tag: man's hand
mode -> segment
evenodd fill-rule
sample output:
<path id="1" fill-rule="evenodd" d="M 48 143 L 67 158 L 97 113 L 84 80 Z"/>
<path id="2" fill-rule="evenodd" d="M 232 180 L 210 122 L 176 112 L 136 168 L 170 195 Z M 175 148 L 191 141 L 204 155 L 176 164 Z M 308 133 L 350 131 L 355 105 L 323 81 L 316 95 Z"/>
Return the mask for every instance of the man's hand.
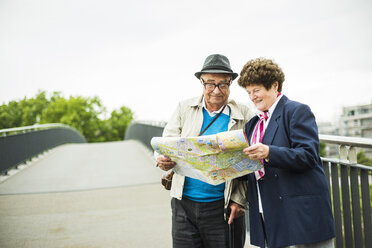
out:
<path id="1" fill-rule="evenodd" d="M 245 212 L 244 208 L 242 207 L 238 204 L 234 202 L 231 202 L 229 205 L 230 211 L 230 215 L 228 219 L 228 224 L 231 224 L 235 218 L 237 218 L 243 216 Z"/>
<path id="2" fill-rule="evenodd" d="M 269 154 L 269 146 L 266 145 L 261 143 L 260 143 L 253 145 L 244 149 L 243 151 L 250 159 L 255 160 L 259 160 L 268 158 Z"/>
<path id="3" fill-rule="evenodd" d="M 159 168 L 165 171 L 167 171 L 173 168 L 176 164 L 176 163 L 169 158 L 162 155 L 160 155 L 157 159 L 157 163 Z"/>

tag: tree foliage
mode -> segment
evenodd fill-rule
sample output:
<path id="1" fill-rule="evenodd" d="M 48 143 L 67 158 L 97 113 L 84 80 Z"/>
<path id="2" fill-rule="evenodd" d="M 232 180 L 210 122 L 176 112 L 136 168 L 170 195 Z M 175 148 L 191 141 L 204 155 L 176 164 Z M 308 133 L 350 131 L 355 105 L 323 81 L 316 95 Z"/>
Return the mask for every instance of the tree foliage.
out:
<path id="1" fill-rule="evenodd" d="M 59 123 L 66 124 L 75 128 L 84 135 L 88 142 L 98 142 L 123 140 L 125 132 L 133 118 L 133 112 L 128 108 L 123 106 L 116 110 L 112 111 L 110 117 L 106 119 L 101 117 L 106 115 L 106 108 L 101 103 L 99 97 L 93 97 L 71 96 L 67 99 L 59 93 L 55 91 L 49 99 L 44 91 L 43 91 L 38 93 L 35 97 L 27 99 L 26 97 L 18 101 L 11 101 L 7 104 L 0 105 L 0 129 L 48 123 Z"/>
<path id="2" fill-rule="evenodd" d="M 21 100 L 17 101 L 11 101 L 6 105 L 0 105 L 0 129 L 32 125 L 38 122 L 40 118 L 42 112 L 48 105 L 50 101 L 47 98 L 45 92 L 40 92 L 33 98 L 27 99 L 26 97 Z"/>
<path id="3" fill-rule="evenodd" d="M 366 155 L 363 150 L 360 150 L 357 154 L 357 163 L 359 164 L 372 166 L 372 159 L 367 156 Z"/>
<path id="4" fill-rule="evenodd" d="M 320 157 L 326 157 L 326 144 L 322 142 L 320 142 L 319 145 L 319 149 Z"/>

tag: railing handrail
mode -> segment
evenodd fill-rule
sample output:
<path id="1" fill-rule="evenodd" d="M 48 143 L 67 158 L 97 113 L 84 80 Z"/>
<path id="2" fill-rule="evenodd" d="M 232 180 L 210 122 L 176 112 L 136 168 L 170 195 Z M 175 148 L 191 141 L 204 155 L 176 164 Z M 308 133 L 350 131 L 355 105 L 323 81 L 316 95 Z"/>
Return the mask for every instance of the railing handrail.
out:
<path id="1" fill-rule="evenodd" d="M 132 121 L 131 125 L 132 124 L 136 124 L 135 123 L 139 124 L 150 125 L 152 126 L 164 128 L 166 126 L 167 122 L 163 121 L 159 121 L 143 120 L 135 120 L 137 121 Z"/>
<path id="2" fill-rule="evenodd" d="M 324 142 L 325 143 L 342 145 L 355 147 L 368 148 L 372 148 L 372 139 L 368 138 L 354 137 L 338 136 L 332 135 L 324 135 L 320 134 L 319 136 L 320 142 Z"/>
<path id="3" fill-rule="evenodd" d="M 335 158 L 329 158 L 321 157 L 322 160 L 326 162 L 331 162 L 333 164 L 337 164 L 344 165 L 348 166 L 365 170 L 370 171 L 372 171 L 372 167 L 370 166 L 359 164 L 351 163 L 347 161 L 342 160 Z"/>
<path id="4" fill-rule="evenodd" d="M 35 157 L 47 150 L 54 148 L 54 147 L 68 143 L 85 143 L 86 141 L 83 135 L 74 128 L 63 124 L 52 123 L 52 124 L 37 125 L 13 128 L 0 130 L 0 154 L 0 174 L 6 174 L 10 169 Z"/>
<path id="5" fill-rule="evenodd" d="M 130 124 L 130 125 L 126 131 L 125 135 L 124 140 L 133 139 L 140 141 L 150 149 L 152 149 L 151 144 L 150 145 L 152 137 L 161 136 L 163 132 L 164 126 L 161 126 L 161 123 L 157 122 L 152 122 L 150 123 L 142 121 L 135 121 Z"/>
<path id="6" fill-rule="evenodd" d="M 49 123 L 47 124 L 35 124 L 30 126 L 16 127 L 14 128 L 0 129 L 0 136 L 10 132 L 22 132 L 30 130 L 39 129 L 43 129 L 56 128 L 60 127 L 61 128 L 73 129 L 73 130 L 77 131 L 76 129 L 68 125 L 59 123 Z"/>

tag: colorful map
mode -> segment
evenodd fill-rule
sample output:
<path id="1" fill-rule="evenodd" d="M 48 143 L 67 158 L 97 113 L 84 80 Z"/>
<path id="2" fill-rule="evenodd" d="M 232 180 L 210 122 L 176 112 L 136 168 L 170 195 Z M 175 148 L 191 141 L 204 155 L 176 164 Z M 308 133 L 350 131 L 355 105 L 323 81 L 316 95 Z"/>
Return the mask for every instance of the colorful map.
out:
<path id="1" fill-rule="evenodd" d="M 218 133 L 214 135 L 210 135 L 195 137 L 155 137 L 151 140 L 151 144 L 156 152 L 170 158 L 177 163 L 173 170 L 178 174 L 198 179 L 211 184 L 216 185 L 225 182 L 226 180 L 235 178 L 246 175 L 263 167 L 260 161 L 251 160 L 243 153 L 243 149 L 247 147 L 247 144 L 243 130 L 237 130 Z"/>

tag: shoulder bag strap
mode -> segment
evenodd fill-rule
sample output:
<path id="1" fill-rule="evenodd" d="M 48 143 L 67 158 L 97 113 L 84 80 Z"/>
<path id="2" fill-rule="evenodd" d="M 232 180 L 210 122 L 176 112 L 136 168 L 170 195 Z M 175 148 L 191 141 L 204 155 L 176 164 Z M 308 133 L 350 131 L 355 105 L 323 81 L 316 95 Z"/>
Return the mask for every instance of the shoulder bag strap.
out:
<path id="1" fill-rule="evenodd" d="M 225 108 L 227 104 L 222 108 L 222 109 L 214 118 L 211 122 L 204 130 L 200 132 L 198 136 L 200 136 L 214 123 L 217 118 L 221 115 Z"/>

